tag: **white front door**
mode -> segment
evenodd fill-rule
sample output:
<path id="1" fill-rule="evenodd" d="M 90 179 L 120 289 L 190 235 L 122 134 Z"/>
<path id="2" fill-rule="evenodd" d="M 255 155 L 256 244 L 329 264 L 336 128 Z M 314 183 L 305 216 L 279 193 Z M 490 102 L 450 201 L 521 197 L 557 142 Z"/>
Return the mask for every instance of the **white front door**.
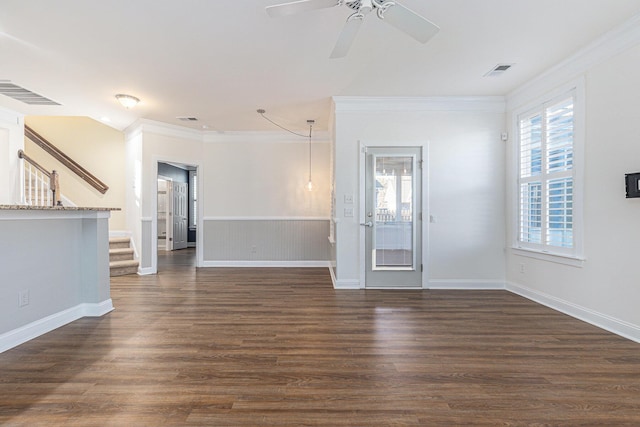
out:
<path id="1" fill-rule="evenodd" d="M 361 225 L 365 233 L 365 287 L 370 288 L 422 288 L 421 185 L 421 147 L 366 147 L 364 221 Z"/>
<path id="2" fill-rule="evenodd" d="M 173 189 L 172 193 L 173 203 L 173 250 L 187 248 L 188 232 L 188 198 L 187 183 L 181 183 L 173 182 Z"/>

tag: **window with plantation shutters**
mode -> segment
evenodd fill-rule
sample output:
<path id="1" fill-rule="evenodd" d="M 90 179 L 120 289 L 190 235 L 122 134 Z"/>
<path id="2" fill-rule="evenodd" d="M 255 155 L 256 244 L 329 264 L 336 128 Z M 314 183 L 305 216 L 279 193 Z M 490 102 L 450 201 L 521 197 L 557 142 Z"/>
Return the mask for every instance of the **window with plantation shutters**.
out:
<path id="1" fill-rule="evenodd" d="M 518 208 L 518 246 L 543 252 L 575 255 L 574 198 L 575 170 L 574 165 L 575 123 L 574 114 L 575 94 L 572 92 L 542 105 L 535 109 L 518 116 L 519 167 L 518 172 L 519 201 Z"/>

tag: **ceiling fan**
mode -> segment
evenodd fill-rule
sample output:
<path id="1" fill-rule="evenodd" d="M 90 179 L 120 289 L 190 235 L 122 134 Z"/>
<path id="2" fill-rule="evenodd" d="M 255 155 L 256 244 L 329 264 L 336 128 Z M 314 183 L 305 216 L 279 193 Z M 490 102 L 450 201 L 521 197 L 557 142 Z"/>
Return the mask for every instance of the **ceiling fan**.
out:
<path id="1" fill-rule="evenodd" d="M 439 27 L 430 21 L 395 1 L 379 0 L 299 0 L 265 7 L 267 14 L 271 17 L 280 17 L 306 11 L 345 5 L 355 11 L 348 19 L 330 56 L 332 58 L 338 58 L 346 56 L 366 15 L 372 12 L 376 13 L 379 19 L 383 20 L 422 43 L 426 43 L 430 39 L 439 31 Z"/>

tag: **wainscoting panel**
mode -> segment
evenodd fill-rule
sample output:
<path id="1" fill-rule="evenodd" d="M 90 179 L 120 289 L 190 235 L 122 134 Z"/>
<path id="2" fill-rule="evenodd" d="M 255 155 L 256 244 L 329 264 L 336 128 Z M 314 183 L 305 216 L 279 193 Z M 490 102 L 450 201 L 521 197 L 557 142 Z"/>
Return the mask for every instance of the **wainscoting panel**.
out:
<path id="1" fill-rule="evenodd" d="M 270 219 L 251 218 L 245 219 L 218 219 L 204 218 L 203 222 L 204 264 L 215 262 L 236 262 L 240 261 L 263 262 L 289 262 L 312 261 L 329 262 L 329 219 L 282 218 Z"/>
<path id="2" fill-rule="evenodd" d="M 152 229 L 152 218 L 141 218 L 141 239 L 143 247 L 141 252 L 142 256 L 140 260 L 140 269 L 144 271 L 152 268 L 152 246 L 156 241 L 153 236 Z"/>

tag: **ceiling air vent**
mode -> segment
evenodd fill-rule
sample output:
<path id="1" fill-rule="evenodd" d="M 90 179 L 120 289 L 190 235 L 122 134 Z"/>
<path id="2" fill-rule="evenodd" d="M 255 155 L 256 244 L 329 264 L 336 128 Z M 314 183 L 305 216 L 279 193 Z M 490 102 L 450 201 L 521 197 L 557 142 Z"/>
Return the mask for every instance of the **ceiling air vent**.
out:
<path id="1" fill-rule="evenodd" d="M 498 64 L 483 76 L 488 77 L 492 77 L 501 75 L 512 67 L 515 64 Z"/>
<path id="2" fill-rule="evenodd" d="M 5 80 L 0 80 L 0 94 L 7 96 L 27 104 L 34 105 L 60 105 L 60 104 L 50 99 L 44 97 L 38 94 Z"/>
<path id="3" fill-rule="evenodd" d="M 193 122 L 198 121 L 198 118 L 194 117 L 176 117 L 178 120 L 188 122 Z"/>

